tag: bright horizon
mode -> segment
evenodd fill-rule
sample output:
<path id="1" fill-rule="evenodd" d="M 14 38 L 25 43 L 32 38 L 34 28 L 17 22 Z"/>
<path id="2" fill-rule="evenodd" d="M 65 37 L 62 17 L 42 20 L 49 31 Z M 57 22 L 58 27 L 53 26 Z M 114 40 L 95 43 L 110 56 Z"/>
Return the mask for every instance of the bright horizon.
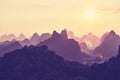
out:
<path id="1" fill-rule="evenodd" d="M 84 0 L 0 0 L 0 12 L 1 10 L 0 17 L 0 36 L 6 34 L 15 33 L 13 34 L 18 35 L 21 33 L 25 34 L 27 37 L 32 35 L 32 34 L 36 32 L 40 34 L 47 32 L 51 33 L 55 30 L 59 32 L 63 29 L 65 28 L 69 30 L 70 31 L 72 31 L 76 34 L 74 35 L 81 36 L 87 34 L 90 32 L 98 36 L 100 36 L 106 32 L 112 30 L 116 31 L 116 33 L 120 34 L 120 4 L 119 6 L 120 1 L 118 0 L 111 0 L 107 1 L 103 0 L 89 0 L 91 1 L 86 0 L 82 1 Z"/>

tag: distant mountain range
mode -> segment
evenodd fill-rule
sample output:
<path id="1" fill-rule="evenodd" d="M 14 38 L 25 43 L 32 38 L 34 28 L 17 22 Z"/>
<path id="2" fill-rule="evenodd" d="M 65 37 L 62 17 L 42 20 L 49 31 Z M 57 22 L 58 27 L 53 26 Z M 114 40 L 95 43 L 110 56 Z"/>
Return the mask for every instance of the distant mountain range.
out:
<path id="1" fill-rule="evenodd" d="M 25 36 L 22 34 L 19 35 L 19 37 L 17 37 L 13 34 L 8 34 L 10 35 L 4 35 L 0 37 L 0 42 L 3 42 L 8 40 L 9 41 L 16 39 L 14 40 L 20 40 L 21 41 L 25 39 Z"/>
<path id="2" fill-rule="evenodd" d="M 88 34 L 81 37 L 75 36 L 73 32 L 65 29 L 60 32 L 62 33 L 58 33 L 57 31 L 54 31 L 52 34 L 48 33 L 44 33 L 40 35 L 38 33 L 34 33 L 30 38 L 26 38 L 23 34 L 20 34 L 19 37 L 16 37 L 14 34 L 4 35 L 0 37 L 0 56 L 3 56 L 5 53 L 13 51 L 17 49 L 19 49 L 25 46 L 31 46 L 29 45 L 40 46 L 44 45 L 48 46 L 48 48 L 56 52 L 57 54 L 57 55 L 61 56 L 67 60 L 74 61 L 82 62 L 85 61 L 89 61 L 93 63 L 97 61 L 99 62 L 102 61 L 107 60 L 112 57 L 117 55 L 118 46 L 120 45 L 120 37 L 119 35 L 114 32 L 116 31 L 111 30 L 111 31 L 106 33 L 100 38 L 96 36 L 91 33 Z"/>
<path id="3" fill-rule="evenodd" d="M 27 45 L 28 46 L 33 45 L 37 45 L 38 43 L 43 41 L 51 37 L 52 36 L 48 33 L 45 33 L 40 36 L 36 33 L 34 34 L 33 35 L 30 39 L 26 38 L 25 37 L 23 34 L 19 34 L 21 35 L 17 38 L 17 36 L 16 38 L 14 34 L 11 34 L 7 36 L 5 35 L 0 38 L 2 40 L 0 41 L 4 40 L 2 41 L 4 42 L 0 42 L 0 56 L 3 56 L 5 53 L 13 51 L 17 49 L 23 48 L 22 47 Z"/>
<path id="4" fill-rule="evenodd" d="M 0 37 L 0 42 L 9 41 L 16 40 L 17 41 L 24 42 L 25 41 L 26 43 L 27 38 L 31 44 L 32 45 L 36 45 L 36 44 L 45 40 L 51 37 L 51 34 L 47 33 L 43 33 L 42 35 L 37 34 L 39 33 L 34 33 L 30 38 L 30 39 L 26 37 L 22 34 L 19 35 L 19 37 L 16 37 L 14 34 L 4 35 Z"/>
<path id="5" fill-rule="evenodd" d="M 87 35 L 81 36 L 83 37 L 77 37 L 73 35 L 75 34 L 71 31 L 68 31 L 68 34 L 69 38 L 75 39 L 78 43 L 79 41 L 79 44 L 84 43 L 82 42 L 86 43 L 87 47 L 91 50 L 95 49 L 100 43 L 100 38 L 96 36 L 91 33 L 90 33 Z"/>

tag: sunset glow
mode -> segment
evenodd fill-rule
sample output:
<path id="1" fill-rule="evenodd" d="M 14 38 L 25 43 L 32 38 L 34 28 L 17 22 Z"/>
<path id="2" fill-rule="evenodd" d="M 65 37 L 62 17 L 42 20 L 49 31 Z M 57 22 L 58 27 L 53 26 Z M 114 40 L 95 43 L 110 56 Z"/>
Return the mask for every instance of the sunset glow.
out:
<path id="1" fill-rule="evenodd" d="M 120 27 L 119 29 L 120 21 L 120 11 L 119 13 L 120 4 L 119 6 L 120 1 L 118 0 L 115 1 L 111 0 L 107 1 L 103 0 L 96 0 L 98 1 L 90 0 L 92 1 L 84 0 L 58 0 L 60 1 L 52 0 L 0 0 L 0 35 L 12 33 L 19 35 L 20 33 L 24 33 L 25 35 L 29 36 L 35 32 L 37 32 L 40 34 L 44 32 L 48 32 L 52 33 L 53 30 L 57 30 L 58 32 L 65 28 L 69 30 L 72 30 L 76 35 L 80 36 L 84 34 L 86 34 L 90 32 L 94 33 L 96 35 L 100 36 L 105 32 L 109 31 L 112 29 L 113 29 L 118 33 L 120 33 Z"/>

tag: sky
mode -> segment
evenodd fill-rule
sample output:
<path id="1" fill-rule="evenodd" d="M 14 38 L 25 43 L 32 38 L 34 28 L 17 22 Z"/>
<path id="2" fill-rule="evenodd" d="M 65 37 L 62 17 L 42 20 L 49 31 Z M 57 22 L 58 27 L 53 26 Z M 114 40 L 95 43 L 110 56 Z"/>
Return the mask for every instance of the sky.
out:
<path id="1" fill-rule="evenodd" d="M 17 35 L 21 34 L 19 33 L 23 33 L 27 36 L 29 36 L 36 32 L 40 34 L 43 33 L 47 32 L 52 33 L 53 30 L 57 30 L 59 32 L 63 29 L 65 28 L 74 32 L 76 36 L 81 36 L 90 32 L 98 36 L 100 36 L 104 33 L 109 31 L 113 29 L 114 30 L 119 34 L 120 34 L 120 0 L 0 0 L 0 35 L 13 33 Z"/>

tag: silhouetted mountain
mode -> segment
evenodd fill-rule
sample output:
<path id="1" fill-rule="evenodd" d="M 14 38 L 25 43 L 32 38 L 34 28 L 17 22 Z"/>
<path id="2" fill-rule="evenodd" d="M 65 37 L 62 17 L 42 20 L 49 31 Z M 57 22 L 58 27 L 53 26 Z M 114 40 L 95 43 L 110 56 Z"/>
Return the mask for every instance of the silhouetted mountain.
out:
<path id="1" fill-rule="evenodd" d="M 23 34 L 20 34 L 18 38 L 18 40 L 22 41 L 23 40 L 26 38 Z"/>
<path id="2" fill-rule="evenodd" d="M 92 65 L 95 63 L 99 63 L 99 64 L 104 62 L 104 60 L 101 56 L 97 56 L 93 54 L 93 51 L 89 50 L 85 42 L 84 42 L 80 44 L 81 50 L 83 52 L 87 54 L 88 56 L 89 54 L 89 58 L 85 58 L 83 62 L 83 64 Z"/>
<path id="3" fill-rule="evenodd" d="M 51 34 L 47 33 L 43 33 L 40 37 L 38 41 L 38 42 L 42 42 L 50 38 L 51 38 Z"/>
<path id="4" fill-rule="evenodd" d="M 10 41 L 14 39 L 18 39 L 17 38 L 14 34 L 9 34 L 7 37 L 8 40 Z"/>
<path id="5" fill-rule="evenodd" d="M 23 46 L 28 45 L 32 45 L 31 41 L 30 40 L 26 38 L 27 39 L 22 40 L 24 41 L 19 41 L 19 43 Z"/>
<path id="6" fill-rule="evenodd" d="M 67 31 L 68 38 L 70 39 L 74 39 L 75 37 L 74 33 L 71 31 Z"/>
<path id="7" fill-rule="evenodd" d="M 0 43 L 0 46 L 7 46 L 12 43 L 16 42 L 15 38 L 14 40 L 10 41 L 5 41 Z"/>
<path id="8" fill-rule="evenodd" d="M 0 37 L 0 42 L 3 42 L 8 40 L 9 41 L 10 41 L 14 39 L 18 39 L 17 38 L 14 34 L 10 34 L 8 35 L 4 35 Z"/>
<path id="9" fill-rule="evenodd" d="M 74 40 L 72 39 L 67 39 L 63 38 L 60 34 L 55 31 L 54 31 L 52 35 L 52 37 L 47 40 L 45 40 L 45 41 L 38 44 L 38 46 L 45 45 L 47 45 L 49 48 L 50 49 L 56 52 L 57 54 L 58 55 L 63 57 L 67 60 L 74 61 L 79 61 L 79 62 L 83 60 L 81 59 L 88 57 L 87 55 L 81 52 L 79 44 Z"/>
<path id="10" fill-rule="evenodd" d="M 112 65 L 115 65 L 120 66 L 120 47 L 119 45 L 118 54 L 115 58 L 114 56 L 108 60 L 108 63 Z"/>
<path id="11" fill-rule="evenodd" d="M 85 35 L 81 37 L 79 37 L 75 36 L 73 32 L 71 31 L 67 31 L 68 37 L 69 39 L 73 39 L 77 41 L 78 43 L 79 41 L 79 45 L 80 44 L 84 42 L 86 43 L 88 48 L 91 50 L 92 50 L 97 47 L 100 43 L 100 38 L 99 38 L 91 33 L 87 34 L 89 35 Z"/>
<path id="12" fill-rule="evenodd" d="M 20 40 L 20 41 L 25 39 L 25 36 L 22 34 L 19 35 L 19 37 L 17 37 L 13 34 L 8 34 L 10 35 L 4 35 L 0 37 L 0 42 L 3 42 L 9 40 L 7 41 L 16 40 Z"/>
<path id="13" fill-rule="evenodd" d="M 27 38 L 21 41 L 19 41 L 22 46 L 29 45 L 35 45 L 46 40 L 50 38 L 52 36 L 48 33 L 44 33 L 40 36 L 36 33 L 34 33 L 32 37 L 29 39 Z"/>
<path id="14" fill-rule="evenodd" d="M 88 47 L 86 40 L 88 39 L 85 39 L 81 41 L 80 42 L 80 38 L 75 36 L 73 32 L 71 31 L 67 31 L 68 39 L 72 39 L 76 40 L 79 44 L 81 48 L 81 51 L 90 55 L 91 55 L 92 52 L 91 51 Z M 91 33 L 91 35 L 92 35 L 92 34 Z"/>
<path id="15" fill-rule="evenodd" d="M 0 42 L 1 42 L 9 40 L 7 39 L 7 35 L 4 35 L 0 37 Z"/>
<path id="16" fill-rule="evenodd" d="M 85 42 L 82 42 L 80 45 L 81 51 L 90 55 L 91 55 L 91 53 L 87 46 Z"/>
<path id="17" fill-rule="evenodd" d="M 32 45 L 34 45 L 38 44 L 38 41 L 40 37 L 37 33 L 34 33 L 32 37 L 30 39 L 30 43 L 31 41 Z"/>
<path id="18" fill-rule="evenodd" d="M 104 41 L 105 37 L 110 33 L 108 32 L 107 32 L 103 34 L 100 41 L 100 44 Z"/>
<path id="19" fill-rule="evenodd" d="M 11 42 L 7 40 L 7 41 L 2 42 L 0 43 L 0 47 L 3 46 L 9 45 L 10 43 Z"/>
<path id="20" fill-rule="evenodd" d="M 62 30 L 60 35 L 65 39 L 68 39 L 68 36 L 66 28 L 65 30 Z"/>
<path id="21" fill-rule="evenodd" d="M 48 50 L 49 49 L 45 46 L 39 47 L 29 46 L 31 47 L 25 47 L 19 50 L 16 50 L 12 52 L 5 54 L 3 58 L 0 58 L 0 79 L 3 80 L 88 80 L 88 72 L 89 70 L 87 66 L 81 65 L 79 63 L 66 61 L 61 57 L 56 55 L 55 52 Z"/>
<path id="22" fill-rule="evenodd" d="M 80 38 L 79 37 L 79 41 L 78 39 L 79 43 L 84 42 L 87 44 L 88 48 L 92 50 L 97 47 L 100 43 L 100 39 L 96 36 L 91 33 L 87 34 L 89 35 L 85 35 Z"/>
<path id="23" fill-rule="evenodd" d="M 104 38 L 101 44 L 94 50 L 94 54 L 103 56 L 105 59 L 108 59 L 112 57 L 117 55 L 117 51 L 120 44 L 120 38 L 113 30 L 107 34 Z"/>
<path id="24" fill-rule="evenodd" d="M 14 40 L 12 41 L 6 41 L 1 44 L 0 45 L 0 56 L 3 56 L 5 53 L 10 52 L 14 50 L 22 48 L 22 47 L 19 42 L 18 42 Z"/>

